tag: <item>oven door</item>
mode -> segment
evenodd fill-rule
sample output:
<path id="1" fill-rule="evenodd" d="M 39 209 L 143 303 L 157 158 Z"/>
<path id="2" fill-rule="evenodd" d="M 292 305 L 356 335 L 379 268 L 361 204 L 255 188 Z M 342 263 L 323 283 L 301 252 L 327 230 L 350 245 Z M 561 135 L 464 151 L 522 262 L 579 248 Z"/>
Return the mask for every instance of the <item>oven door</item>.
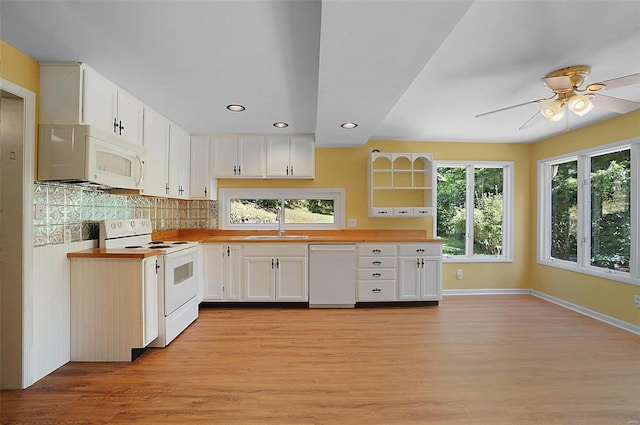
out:
<path id="1" fill-rule="evenodd" d="M 164 270 L 163 274 L 164 282 L 164 315 L 168 316 L 192 298 L 197 295 L 198 282 L 199 278 L 198 273 L 198 257 L 196 248 L 190 248 L 184 250 L 164 255 L 163 264 Z"/>

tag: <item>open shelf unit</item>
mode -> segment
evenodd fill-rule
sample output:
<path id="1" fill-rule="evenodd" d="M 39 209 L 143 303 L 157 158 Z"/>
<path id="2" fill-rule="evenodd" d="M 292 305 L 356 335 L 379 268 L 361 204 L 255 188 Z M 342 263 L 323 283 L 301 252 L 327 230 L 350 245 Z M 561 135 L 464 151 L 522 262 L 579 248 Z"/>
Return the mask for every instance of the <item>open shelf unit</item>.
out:
<path id="1" fill-rule="evenodd" d="M 369 186 L 369 201 L 368 216 L 373 217 L 417 217 L 432 216 L 435 212 L 435 202 L 433 185 L 436 180 L 432 155 L 427 153 L 390 153 L 370 152 L 368 180 Z"/>

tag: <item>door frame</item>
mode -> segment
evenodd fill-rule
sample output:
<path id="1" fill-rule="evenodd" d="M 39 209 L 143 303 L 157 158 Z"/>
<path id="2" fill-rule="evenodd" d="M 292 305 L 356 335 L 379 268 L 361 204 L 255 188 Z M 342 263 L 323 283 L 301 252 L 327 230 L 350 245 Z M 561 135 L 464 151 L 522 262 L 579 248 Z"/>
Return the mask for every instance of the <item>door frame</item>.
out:
<path id="1" fill-rule="evenodd" d="M 35 175 L 35 151 L 36 137 L 35 133 L 36 123 L 36 97 L 35 93 L 7 80 L 0 78 L 0 89 L 23 99 L 23 152 L 22 175 L 23 173 L 22 190 L 23 222 L 22 229 L 22 363 L 22 389 L 34 384 L 33 375 L 33 364 L 34 312 L 33 303 L 34 299 L 32 278 L 33 274 L 33 183 Z"/>

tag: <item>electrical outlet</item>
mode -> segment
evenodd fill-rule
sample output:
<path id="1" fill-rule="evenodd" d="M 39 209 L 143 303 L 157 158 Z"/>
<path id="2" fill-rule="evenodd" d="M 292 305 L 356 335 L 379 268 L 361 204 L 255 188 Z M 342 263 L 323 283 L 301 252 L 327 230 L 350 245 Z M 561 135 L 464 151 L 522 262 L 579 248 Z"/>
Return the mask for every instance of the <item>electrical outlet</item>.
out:
<path id="1" fill-rule="evenodd" d="M 462 280 L 463 276 L 463 273 L 462 269 L 457 269 L 456 276 L 458 280 Z"/>
<path id="2" fill-rule="evenodd" d="M 34 207 L 34 219 L 37 220 L 43 220 L 45 216 L 45 205 L 41 203 L 37 203 Z"/>
<path id="3" fill-rule="evenodd" d="M 640 295 L 634 295 L 634 306 L 638 308 L 640 308 Z"/>
<path id="4" fill-rule="evenodd" d="M 356 219 L 354 218 L 349 218 L 348 221 L 348 227 L 356 227 Z"/>

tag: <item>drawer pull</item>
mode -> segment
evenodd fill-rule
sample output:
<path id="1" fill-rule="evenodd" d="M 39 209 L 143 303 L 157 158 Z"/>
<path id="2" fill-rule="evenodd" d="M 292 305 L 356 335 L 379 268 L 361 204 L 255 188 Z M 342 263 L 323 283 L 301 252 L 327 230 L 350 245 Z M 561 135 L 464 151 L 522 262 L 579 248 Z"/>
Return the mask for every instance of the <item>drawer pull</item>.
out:
<path id="1" fill-rule="evenodd" d="M 380 278 L 382 276 L 381 273 L 374 273 L 371 275 L 375 278 Z"/>
<path id="2" fill-rule="evenodd" d="M 375 288 L 371 290 L 373 291 L 371 292 L 376 293 L 380 293 L 382 290 L 379 288 Z"/>
<path id="3" fill-rule="evenodd" d="M 377 266 L 382 264 L 382 262 L 380 261 L 373 261 L 372 264 Z"/>
<path id="4" fill-rule="evenodd" d="M 374 249 L 373 248 L 372 253 L 376 254 L 380 254 L 382 251 L 379 249 Z"/>
<path id="5" fill-rule="evenodd" d="M 425 251 L 426 250 L 419 248 L 421 249 L 416 249 L 416 252 L 419 253 L 424 253 Z"/>

